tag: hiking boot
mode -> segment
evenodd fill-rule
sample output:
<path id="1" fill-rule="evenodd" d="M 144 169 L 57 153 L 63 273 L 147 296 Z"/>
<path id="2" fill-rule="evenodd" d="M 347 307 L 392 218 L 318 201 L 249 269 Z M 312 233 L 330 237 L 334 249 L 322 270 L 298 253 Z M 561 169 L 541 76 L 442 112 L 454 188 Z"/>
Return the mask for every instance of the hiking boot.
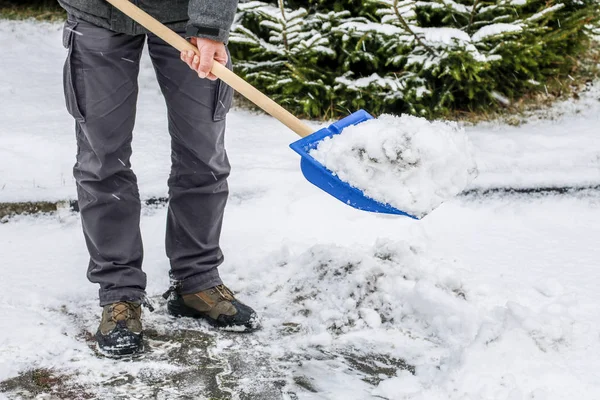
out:
<path id="1" fill-rule="evenodd" d="M 101 323 L 95 336 L 98 344 L 99 350 L 104 354 L 108 356 L 120 356 L 136 354 L 143 350 L 143 336 L 141 320 L 141 304 L 132 302 L 117 302 L 103 307 L 103 311 Z"/>
<path id="2" fill-rule="evenodd" d="M 250 332 L 259 328 L 259 323 L 257 315 L 253 309 L 242 303 L 234 297 L 233 293 L 225 285 L 220 285 L 209 289 L 195 293 L 182 295 L 177 292 L 176 287 L 172 286 L 164 296 L 167 299 L 171 293 L 167 306 L 168 311 L 171 315 L 204 319 L 212 325 L 221 329 L 240 332 Z"/>

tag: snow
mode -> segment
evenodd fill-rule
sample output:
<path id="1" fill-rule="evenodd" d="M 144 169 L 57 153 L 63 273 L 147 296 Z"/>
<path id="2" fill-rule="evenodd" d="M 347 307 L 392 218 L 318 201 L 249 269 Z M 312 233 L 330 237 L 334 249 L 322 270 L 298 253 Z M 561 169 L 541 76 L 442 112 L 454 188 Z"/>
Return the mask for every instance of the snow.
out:
<path id="1" fill-rule="evenodd" d="M 548 14 L 559 10 L 565 7 L 565 4 L 561 3 L 560 3 L 553 6 L 547 8 L 540 12 L 533 15 L 526 20 L 532 22 L 539 20 Z"/>
<path id="2" fill-rule="evenodd" d="M 510 101 L 507 97 L 496 91 L 492 91 L 492 94 L 491 92 L 492 97 L 504 105 L 508 106 L 511 102 Z"/>
<path id="3" fill-rule="evenodd" d="M 456 45 L 456 43 L 466 42 L 470 42 L 471 39 L 467 33 L 459 29 L 453 28 L 421 28 L 416 26 L 412 28 L 414 32 L 422 34 L 426 42 L 432 45 L 438 45 L 442 44 L 447 46 Z"/>
<path id="4" fill-rule="evenodd" d="M 446 6 L 458 12 L 458 13 L 469 14 L 471 13 L 471 8 L 462 4 L 457 3 L 451 0 L 442 0 L 442 3 Z"/>
<path id="5" fill-rule="evenodd" d="M 426 215 L 445 201 L 462 192 L 478 172 L 471 153 L 471 147 L 465 134 L 457 125 L 438 121 L 429 123 L 426 119 L 405 115 L 397 117 L 392 115 L 383 115 L 376 119 L 370 120 L 347 128 L 339 135 L 335 135 L 320 142 L 310 155 L 335 174 L 343 181 L 360 190 L 368 197 L 384 204 L 388 204 L 411 215 L 422 217 Z"/>
<path id="6" fill-rule="evenodd" d="M 482 27 L 474 33 L 471 39 L 475 42 L 478 42 L 493 36 L 522 31 L 522 27 L 517 24 L 497 23 Z"/>
<path id="7" fill-rule="evenodd" d="M 373 395 L 383 398 L 396 398 L 400 396 L 404 397 L 415 396 L 419 394 L 423 389 L 417 378 L 416 379 L 413 375 L 406 371 L 400 371 L 397 377 L 390 378 L 380 382 L 377 388 L 373 391 Z"/>
<path id="8" fill-rule="evenodd" d="M 378 399 L 499 399 L 600 399 L 600 351 L 599 274 L 600 198 L 598 191 L 558 196 L 461 196 L 446 202 L 421 221 L 359 212 L 325 195 L 301 178 L 296 155 L 286 146 L 297 137 L 271 118 L 233 109 L 228 120 L 227 145 L 233 169 L 222 240 L 226 260 L 220 271 L 226 283 L 261 314 L 264 329 L 252 335 L 217 333 L 203 324 L 169 318 L 160 295 L 168 288 L 168 262 L 164 254 L 165 207 L 144 208 L 142 219 L 148 291 L 158 310 L 144 313 L 149 352 L 146 357 L 126 362 L 96 357 L 86 338 L 98 325 L 97 288 L 86 280 L 87 255 L 78 215 L 64 210 L 51 216 L 21 216 L 0 223 L 0 382 L 33 368 L 49 368 L 92 393 L 91 398 L 135 398 Z M 72 121 L 63 108 L 61 70 L 64 54 L 58 25 L 0 21 L 0 201 L 70 199 L 75 194 L 71 173 L 75 153 Z M 598 185 L 600 181 L 600 93 L 596 85 L 577 102 L 564 102 L 553 111 L 562 114 L 553 120 L 532 119 L 519 127 L 490 123 L 466 127 L 480 172 L 470 188 Z M 134 164 L 143 198 L 165 195 L 169 160 L 169 146 L 164 105 L 147 59 L 143 61 L 140 79 L 139 113 L 134 136 Z"/>
<path id="9" fill-rule="evenodd" d="M 356 79 L 351 79 L 346 76 L 343 76 L 336 78 L 335 83 L 342 84 L 346 87 L 351 90 L 358 90 L 365 89 L 372 85 L 376 85 L 385 88 L 389 88 L 393 91 L 400 91 L 403 87 L 402 83 L 398 79 L 384 78 L 375 73 L 369 76 Z"/>
<path id="10" fill-rule="evenodd" d="M 557 198 L 534 200 L 455 201 L 436 210 L 436 216 L 415 224 L 388 218 L 376 218 L 329 205 L 319 210 L 322 197 L 288 207 L 277 201 L 293 195 L 264 194 L 228 209 L 223 241 L 228 262 L 221 268 L 227 283 L 241 292 L 238 296 L 257 307 L 263 318 L 264 329 L 253 336 L 255 351 L 266 353 L 273 364 L 281 363 L 280 375 L 309 377 L 321 395 L 299 390 L 300 398 L 369 398 L 402 392 L 408 399 L 506 398 L 512 392 L 520 392 L 523 399 L 536 393 L 546 399 L 595 399 L 600 393 L 597 377 L 599 342 L 597 250 L 599 199 Z M 8 329 L 0 330 L 0 380 L 32 366 L 79 372 L 79 378 L 88 386 L 108 381 L 121 370 L 117 361 L 96 358 L 79 338 L 82 330 L 94 331 L 97 323 L 96 290 L 85 278 L 86 255 L 77 215 L 64 214 L 59 217 L 22 217 L 0 227 L 0 247 L 6 268 L 0 288 L 0 312 L 3 327 L 18 319 L 19 335 Z M 165 210 L 146 211 L 142 225 L 147 250 L 145 269 L 149 276 L 148 293 L 155 299 L 166 289 L 168 267 L 162 251 Z M 325 355 L 345 355 L 349 353 L 367 357 L 372 353 L 385 355 L 390 361 L 400 358 L 417 369 L 413 378 L 392 363 L 382 381 L 372 386 L 362 381 L 360 373 Z M 142 360 L 126 364 L 130 374 L 165 374 L 175 368 L 165 359 L 161 362 Z M 169 322 L 161 306 L 155 314 L 145 313 L 144 324 L 150 330 Z M 218 338 L 214 351 L 222 356 L 240 346 L 235 337 Z M 282 325 L 296 327 L 299 331 L 282 333 Z M 311 206 L 311 220 L 306 221 L 305 206 Z M 278 360 L 291 358 L 290 364 Z"/>
<path id="11" fill-rule="evenodd" d="M 403 29 L 389 24 L 383 24 L 367 21 L 351 21 L 349 22 L 344 22 L 334 29 L 344 32 L 350 31 L 348 32 L 356 31 L 360 33 L 372 32 L 376 32 L 381 33 L 387 35 L 394 36 L 398 35 L 398 39 L 408 37 Z"/>

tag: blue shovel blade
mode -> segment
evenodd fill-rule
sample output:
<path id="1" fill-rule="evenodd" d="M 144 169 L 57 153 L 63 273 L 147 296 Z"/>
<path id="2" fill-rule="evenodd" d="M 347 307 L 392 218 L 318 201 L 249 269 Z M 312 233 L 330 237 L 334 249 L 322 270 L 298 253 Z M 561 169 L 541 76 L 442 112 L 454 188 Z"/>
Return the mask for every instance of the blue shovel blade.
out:
<path id="1" fill-rule="evenodd" d="M 377 201 L 368 197 L 360 190 L 351 186 L 347 183 L 340 180 L 334 173 L 327 169 L 310 155 L 309 152 L 317 147 L 319 142 L 327 137 L 341 133 L 344 128 L 361 123 L 373 118 L 370 114 L 363 110 L 359 110 L 333 124 L 295 142 L 289 146 L 301 156 L 301 169 L 303 174 L 308 181 L 339 200 L 359 210 L 389 214 L 402 215 L 417 219 L 416 217 L 389 205 Z"/>

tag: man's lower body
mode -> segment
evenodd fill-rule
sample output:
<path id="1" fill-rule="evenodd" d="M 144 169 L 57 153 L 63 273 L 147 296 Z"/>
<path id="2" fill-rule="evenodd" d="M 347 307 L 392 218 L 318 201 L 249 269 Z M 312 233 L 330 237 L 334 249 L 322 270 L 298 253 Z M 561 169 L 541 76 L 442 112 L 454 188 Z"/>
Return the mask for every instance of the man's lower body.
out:
<path id="1" fill-rule="evenodd" d="M 166 239 L 166 251 L 171 264 L 171 277 L 175 283 L 169 309 L 173 314 L 201 317 L 218 326 L 253 326 L 249 320 L 256 318 L 252 310 L 236 300 L 220 280 L 217 267 L 224 261 L 219 242 L 224 210 L 228 194 L 227 180 L 230 168 L 224 147 L 225 117 L 231 103 L 232 89 L 223 83 L 200 78 L 181 61 L 179 52 L 152 34 L 132 36 L 118 33 L 69 17 L 64 30 L 64 44 L 69 50 L 64 73 L 65 94 L 68 110 L 76 120 L 77 160 L 74 170 L 84 235 L 90 255 L 88 274 L 89 281 L 100 284 L 100 305 L 104 307 L 103 321 L 99 330 L 99 343 L 113 341 L 110 335 L 120 337 L 132 332 L 131 341 L 141 342 L 141 326 L 129 323 L 140 318 L 139 306 L 145 298 L 146 276 L 142 270 L 143 248 L 140 227 L 140 201 L 136 178 L 130 163 L 132 134 L 135 120 L 138 89 L 137 81 L 142 50 L 146 42 L 167 107 L 169 131 L 172 145 L 172 167 L 169 179 L 169 200 Z"/>

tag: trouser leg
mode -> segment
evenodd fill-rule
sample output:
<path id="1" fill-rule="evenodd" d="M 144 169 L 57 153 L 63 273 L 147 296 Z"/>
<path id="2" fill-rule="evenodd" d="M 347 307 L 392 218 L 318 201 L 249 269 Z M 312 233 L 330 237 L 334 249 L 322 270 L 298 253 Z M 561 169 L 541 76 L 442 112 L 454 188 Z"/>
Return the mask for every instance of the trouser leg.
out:
<path id="1" fill-rule="evenodd" d="M 172 168 L 169 180 L 169 200 L 166 239 L 166 250 L 171 263 L 171 276 L 181 283 L 181 293 L 192 293 L 221 284 L 217 268 L 223 261 L 223 256 L 219 243 L 224 211 L 228 195 L 227 179 L 230 167 L 224 146 L 225 116 L 231 104 L 232 89 L 219 82 L 202 79 L 180 60 L 179 52 L 152 34 L 148 39 L 150 53 L 159 83 L 167 104 L 169 129 L 172 143 Z"/>
<path id="2" fill-rule="evenodd" d="M 138 90 L 137 80 L 140 56 L 144 45 L 144 36 L 130 36 L 117 33 L 70 17 L 65 26 L 65 44 L 69 49 L 69 54 L 65 67 L 65 93 L 68 110 L 76 118 L 77 160 L 74 170 L 83 230 L 90 257 L 88 280 L 100 284 L 99 296 L 101 305 L 109 304 L 117 301 L 137 301 L 143 296 L 146 284 L 146 276 L 142 270 L 143 249 L 139 224 L 140 220 L 140 203 L 137 181 L 130 164 L 132 133 L 134 125 Z"/>

